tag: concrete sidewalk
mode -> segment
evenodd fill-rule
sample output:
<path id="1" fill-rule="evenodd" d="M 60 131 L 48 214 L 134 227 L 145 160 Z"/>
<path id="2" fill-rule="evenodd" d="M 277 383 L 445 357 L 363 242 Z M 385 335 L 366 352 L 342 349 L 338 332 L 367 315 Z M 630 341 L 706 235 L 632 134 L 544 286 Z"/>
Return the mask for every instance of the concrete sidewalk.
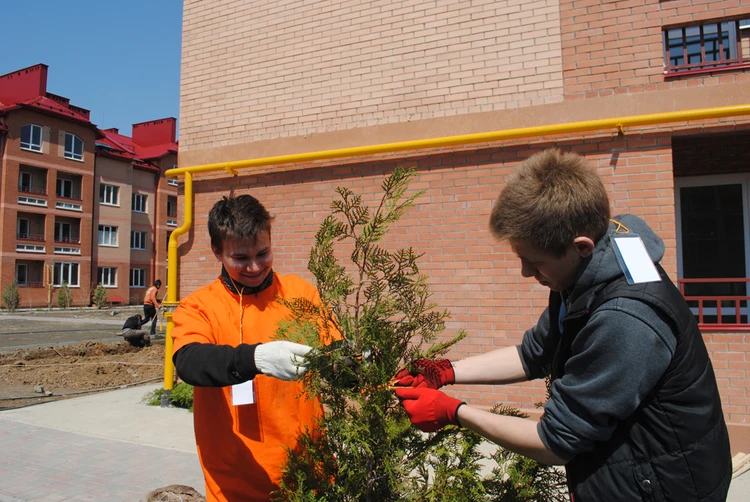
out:
<path id="1" fill-rule="evenodd" d="M 183 484 L 205 493 L 203 478 L 197 456 L 193 435 L 192 414 L 183 409 L 148 406 L 140 402 L 148 392 L 161 388 L 161 384 L 152 384 L 0 412 L 0 502 L 39 501 L 52 502 L 64 501 L 129 502 L 142 501 L 151 490 L 172 484 Z M 733 480 L 727 500 L 731 502 L 744 502 L 750 499 L 750 470 Z"/>
<path id="2" fill-rule="evenodd" d="M 162 385 L 147 385 L 0 412 L 0 442 L 3 452 L 0 456 L 0 502 L 33 501 L 114 501 L 131 502 L 144 500 L 147 493 L 154 489 L 172 484 L 188 485 L 203 493 L 205 488 L 193 437 L 192 414 L 183 409 L 148 406 L 140 402 L 143 396 Z"/>

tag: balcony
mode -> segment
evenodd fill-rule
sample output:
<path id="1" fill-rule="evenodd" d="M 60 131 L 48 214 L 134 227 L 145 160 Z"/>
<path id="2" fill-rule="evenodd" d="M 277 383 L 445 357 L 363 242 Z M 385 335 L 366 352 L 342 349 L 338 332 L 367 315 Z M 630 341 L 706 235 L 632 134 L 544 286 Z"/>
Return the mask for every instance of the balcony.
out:
<path id="1" fill-rule="evenodd" d="M 746 293 L 750 278 L 692 278 L 677 280 L 678 287 L 697 319 L 699 327 L 702 331 L 750 331 L 750 296 L 734 294 L 713 295 L 707 294 L 697 295 L 693 294 L 689 295 L 685 294 L 686 286 L 690 284 L 719 285 L 744 284 Z"/>
<path id="2" fill-rule="evenodd" d="M 45 238 L 44 234 L 31 233 L 27 232 L 16 232 L 16 240 L 22 240 L 35 241 L 44 242 Z"/>
<path id="3" fill-rule="evenodd" d="M 46 195 L 46 188 L 38 188 L 30 186 L 24 185 L 19 185 L 18 187 L 18 191 L 21 192 L 39 195 Z"/>
<path id="4" fill-rule="evenodd" d="M 72 235 L 66 236 L 56 235 L 54 241 L 56 243 L 80 244 L 81 241 L 80 236 Z"/>

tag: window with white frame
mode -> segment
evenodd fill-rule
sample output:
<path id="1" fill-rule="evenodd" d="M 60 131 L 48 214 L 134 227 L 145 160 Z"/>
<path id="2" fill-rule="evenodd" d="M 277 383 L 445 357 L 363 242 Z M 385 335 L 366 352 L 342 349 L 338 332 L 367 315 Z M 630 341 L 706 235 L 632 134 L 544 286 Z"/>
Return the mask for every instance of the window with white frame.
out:
<path id="1" fill-rule="evenodd" d="M 16 284 L 20 286 L 24 286 L 28 284 L 28 265 L 24 263 L 16 263 L 16 271 L 15 280 Z"/>
<path id="2" fill-rule="evenodd" d="M 132 212 L 139 212 L 143 213 L 147 211 L 146 200 L 147 202 L 147 195 L 132 193 Z"/>
<path id="3" fill-rule="evenodd" d="M 20 145 L 21 149 L 37 152 L 42 152 L 42 128 L 38 125 L 30 124 L 21 127 L 21 140 Z"/>
<path id="4" fill-rule="evenodd" d="M 114 226 L 103 225 L 99 225 L 98 230 L 98 244 L 104 246 L 117 246 L 117 233 L 118 227 Z"/>
<path id="5" fill-rule="evenodd" d="M 76 134 L 66 133 L 64 143 L 64 157 L 68 159 L 83 161 L 83 141 Z"/>
<path id="6" fill-rule="evenodd" d="M 97 274 L 97 279 L 98 283 L 105 287 L 117 287 L 116 274 L 116 268 L 108 267 L 98 267 Z"/>
<path id="7" fill-rule="evenodd" d="M 173 196 L 168 196 L 167 199 L 167 216 L 170 217 L 176 217 L 177 215 L 177 197 Z"/>
<path id="8" fill-rule="evenodd" d="M 58 178 L 56 183 L 57 187 L 57 196 L 67 198 L 73 198 L 73 181 L 68 179 Z"/>
<path id="9" fill-rule="evenodd" d="M 71 223 L 65 222 L 55 222 L 54 227 L 54 233 L 55 242 L 64 242 L 68 243 L 73 242 L 78 242 L 78 238 L 73 239 L 72 227 Z"/>
<path id="10" fill-rule="evenodd" d="M 131 249 L 138 250 L 146 250 L 146 232 L 136 231 L 131 231 Z"/>
<path id="11" fill-rule="evenodd" d="M 168 178 L 167 180 L 167 184 L 170 186 L 179 186 L 179 183 L 178 179 L 174 178 Z"/>
<path id="12" fill-rule="evenodd" d="M 99 202 L 103 204 L 112 205 L 119 205 L 119 187 L 117 186 L 105 184 L 101 184 L 100 187 Z"/>
<path id="13" fill-rule="evenodd" d="M 707 176 L 681 177 L 675 178 L 675 192 L 677 235 L 678 277 L 686 279 L 702 279 L 702 281 L 684 284 L 685 296 L 722 298 L 722 317 L 733 317 L 730 322 L 747 323 L 750 316 L 750 304 L 745 300 L 740 300 L 738 305 L 733 298 L 750 296 L 750 283 L 743 280 L 731 281 L 726 279 L 750 277 L 750 236 L 748 232 L 750 217 L 750 173 Z M 717 315 L 717 299 L 704 303 L 705 319 Z M 739 305 L 741 319 L 734 318 L 733 313 Z M 696 314 L 698 309 L 691 305 Z"/>
<path id="14" fill-rule="evenodd" d="M 30 192 L 33 185 L 33 177 L 31 173 L 24 171 L 19 171 L 19 191 Z"/>
<path id="15" fill-rule="evenodd" d="M 145 287 L 145 269 L 130 269 L 130 287 L 134 287 L 141 288 Z"/>
<path id="16" fill-rule="evenodd" d="M 53 285 L 60 288 L 63 284 L 67 284 L 68 286 L 77 287 L 79 286 L 79 264 L 70 262 L 55 262 L 53 269 Z"/>

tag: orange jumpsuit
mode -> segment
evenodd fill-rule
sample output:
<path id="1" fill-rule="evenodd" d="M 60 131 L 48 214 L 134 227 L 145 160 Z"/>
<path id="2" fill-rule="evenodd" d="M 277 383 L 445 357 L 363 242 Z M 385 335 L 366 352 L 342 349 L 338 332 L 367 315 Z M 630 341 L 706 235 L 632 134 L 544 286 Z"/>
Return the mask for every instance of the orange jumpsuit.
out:
<path id="1" fill-rule="evenodd" d="M 314 419 L 323 413 L 319 401 L 306 399 L 301 382 L 287 382 L 260 374 L 254 378 L 255 404 L 232 406 L 232 387 L 194 387 L 194 427 L 197 447 L 206 482 L 207 501 L 266 501 L 277 488 L 287 457 L 284 447 L 295 448 L 299 431 L 314 426 Z M 243 295 L 241 308 L 239 295 L 231 293 L 219 279 L 193 293 L 180 303 L 174 314 L 174 353 L 191 342 L 236 346 L 240 343 L 240 308 L 242 309 L 243 343 L 253 344 L 271 341 L 280 320 L 288 316 L 289 310 L 276 301 L 277 296 L 289 299 L 303 297 L 319 303 L 317 288 L 298 276 L 276 274 L 270 287 L 258 293 Z"/>

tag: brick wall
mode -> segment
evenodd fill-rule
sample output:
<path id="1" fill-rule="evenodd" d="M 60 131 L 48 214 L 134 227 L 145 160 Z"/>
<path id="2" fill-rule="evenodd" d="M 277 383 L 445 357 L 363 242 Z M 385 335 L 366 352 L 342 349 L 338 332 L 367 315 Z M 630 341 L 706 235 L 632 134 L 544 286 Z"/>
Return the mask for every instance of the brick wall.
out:
<path id="1" fill-rule="evenodd" d="M 89 305 L 89 286 L 91 282 L 91 232 L 93 208 L 94 134 L 91 128 L 53 117 L 22 109 L 9 113 L 5 122 L 8 128 L 7 140 L 2 158 L 3 191 L 0 212 L 2 219 L 2 258 L 0 262 L 0 290 L 15 279 L 15 260 L 41 260 L 50 265 L 57 261 L 79 263 L 80 276 L 80 287 L 73 289 L 73 306 Z M 18 211 L 45 215 L 45 240 L 46 254 L 16 253 L 16 224 Z M 18 204 L 18 185 L 19 167 L 23 164 L 47 170 L 46 195 L 41 197 L 47 200 L 47 208 Z M 65 218 L 70 217 L 80 219 L 81 255 L 54 255 L 54 224 L 56 215 Z M 75 177 L 80 176 L 82 212 L 55 209 L 57 171 L 62 171 Z M 63 158 L 57 143 L 61 130 L 78 135 L 84 141 L 84 160 L 80 162 Z M 43 153 L 32 153 L 20 149 L 20 127 L 26 124 L 36 124 L 44 127 Z M 39 306 L 47 304 L 47 290 L 43 287 L 21 288 L 22 306 Z"/>
<path id="2" fill-rule="evenodd" d="M 478 149 L 458 149 L 453 153 L 433 154 L 400 159 L 374 159 L 361 163 L 349 163 L 278 171 L 244 172 L 235 178 L 202 176 L 195 183 L 195 225 L 189 236 L 181 238 L 178 297 L 182 298 L 218 275 L 220 267 L 210 249 L 206 220 L 210 207 L 223 195 L 249 193 L 259 198 L 276 218 L 273 231 L 276 270 L 280 273 L 295 273 L 312 280 L 306 266 L 316 229 L 327 214 L 337 186 L 343 186 L 363 195 L 371 205 L 379 198 L 382 179 L 397 165 L 417 167 L 418 175 L 410 189 L 427 191 L 391 232 L 385 242 L 389 247 L 410 246 L 425 254 L 421 261 L 421 270 L 429 277 L 434 300 L 453 314 L 446 335 L 464 327 L 470 335 L 455 347 L 450 356 L 456 358 L 482 353 L 497 347 L 518 343 L 524 331 L 533 325 L 546 304 L 548 289 L 521 277 L 518 260 L 506 245 L 495 242 L 487 231 L 488 214 L 508 175 L 519 161 L 550 144 L 531 147 L 523 145 Z M 613 214 L 632 212 L 645 218 L 664 239 L 668 249 L 664 267 L 674 276 L 676 271 L 674 248 L 675 238 L 670 137 L 664 134 L 613 140 L 604 138 L 583 143 L 559 143 L 560 147 L 582 153 L 597 167 L 612 198 Z M 539 382 L 503 387 L 472 387 L 461 394 L 475 404 L 487 406 L 502 401 L 530 408 L 544 396 Z"/>
<path id="3" fill-rule="evenodd" d="M 655 91 L 692 86 L 709 86 L 722 83 L 750 81 L 750 74 L 745 71 L 686 77 L 664 77 L 662 28 L 690 24 L 699 24 L 703 21 L 733 17 L 750 17 L 750 2 L 746 0 L 676 0 L 668 1 L 646 0 L 560 0 L 560 15 L 565 96 L 565 100 Z"/>
<path id="4" fill-rule="evenodd" d="M 385 2 L 350 0 L 247 2 L 240 0 L 186 1 L 184 5 L 180 124 L 180 151 L 291 136 L 307 136 L 324 132 L 558 102 L 563 94 L 558 0 L 444 1 L 401 0 Z"/>

